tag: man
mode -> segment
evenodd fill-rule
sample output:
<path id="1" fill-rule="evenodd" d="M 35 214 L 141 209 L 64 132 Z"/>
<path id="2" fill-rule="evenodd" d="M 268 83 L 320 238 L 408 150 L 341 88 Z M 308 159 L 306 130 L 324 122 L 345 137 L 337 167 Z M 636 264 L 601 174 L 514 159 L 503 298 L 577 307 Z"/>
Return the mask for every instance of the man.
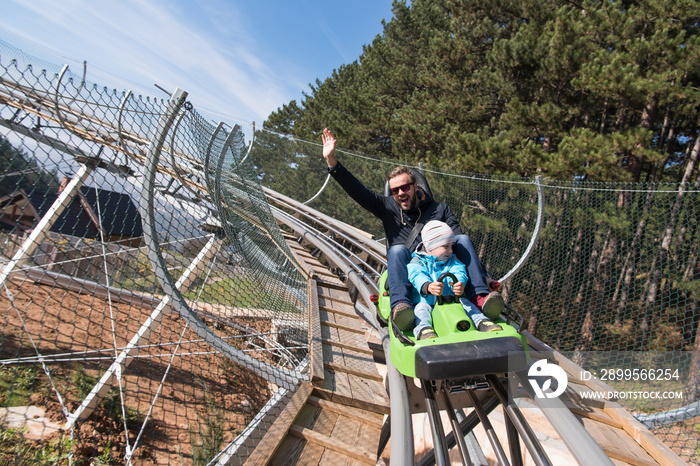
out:
<path id="1" fill-rule="evenodd" d="M 429 220 L 438 220 L 447 223 L 455 234 L 454 252 L 458 259 L 466 266 L 469 279 L 464 288 L 464 296 L 472 302 L 485 314 L 493 319 L 504 309 L 504 301 L 500 294 L 490 289 L 488 284 L 493 283 L 497 289 L 498 284 L 489 278 L 484 267 L 479 260 L 473 244 L 467 235 L 463 234 L 456 217 L 445 203 L 438 203 L 417 187 L 414 175 L 408 167 L 397 167 L 387 175 L 391 196 L 380 195 L 368 189 L 343 166 L 339 163 L 335 156 L 336 140 L 331 131 L 325 128 L 322 135 L 323 154 L 328 166 L 328 171 L 348 194 L 355 201 L 382 221 L 386 237 L 387 253 L 388 282 L 391 306 L 394 320 L 401 330 L 410 330 L 414 324 L 413 304 L 411 300 L 412 288 L 408 278 L 407 266 L 411 259 L 411 255 L 421 241 L 420 235 L 416 237 L 409 246 L 405 244 L 419 218 L 424 225 Z M 427 213 L 426 218 L 421 218 L 422 213 Z"/>

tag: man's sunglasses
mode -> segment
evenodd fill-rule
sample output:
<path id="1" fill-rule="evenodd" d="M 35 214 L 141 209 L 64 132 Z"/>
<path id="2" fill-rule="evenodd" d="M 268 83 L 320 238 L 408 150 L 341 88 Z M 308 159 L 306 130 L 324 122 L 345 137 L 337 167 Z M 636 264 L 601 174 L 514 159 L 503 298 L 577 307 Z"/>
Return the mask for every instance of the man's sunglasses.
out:
<path id="1" fill-rule="evenodd" d="M 415 182 L 411 182 L 395 188 L 390 188 L 391 194 L 395 195 L 399 194 L 400 191 L 405 192 L 409 192 L 411 186 L 415 184 Z"/>

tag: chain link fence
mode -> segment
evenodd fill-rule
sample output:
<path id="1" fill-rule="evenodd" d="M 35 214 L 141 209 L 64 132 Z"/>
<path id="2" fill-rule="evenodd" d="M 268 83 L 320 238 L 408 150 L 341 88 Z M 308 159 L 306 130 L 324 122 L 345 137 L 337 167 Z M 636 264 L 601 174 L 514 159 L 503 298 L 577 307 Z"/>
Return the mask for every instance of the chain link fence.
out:
<path id="1" fill-rule="evenodd" d="M 171 100 L 145 98 L 88 83 L 80 74 L 32 57 L 13 44 L 0 40 L 0 422 L 0 464 L 196 464 L 241 462 L 274 419 L 283 399 L 303 377 L 308 357 L 308 285 L 303 270 L 288 247 L 266 201 L 248 156 L 243 128 L 208 122 L 177 91 Z"/>

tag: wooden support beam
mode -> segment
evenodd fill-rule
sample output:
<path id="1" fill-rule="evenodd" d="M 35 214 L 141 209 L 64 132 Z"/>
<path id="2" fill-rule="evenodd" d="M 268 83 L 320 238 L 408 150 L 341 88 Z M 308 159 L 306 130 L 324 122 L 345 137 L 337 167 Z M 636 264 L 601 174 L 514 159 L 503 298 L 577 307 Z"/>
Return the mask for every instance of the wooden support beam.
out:
<path id="1" fill-rule="evenodd" d="M 346 312 L 329 308 L 325 306 L 319 306 L 319 309 L 322 310 L 347 317 L 356 318 L 358 317 L 357 314 L 353 313 Z"/>
<path id="2" fill-rule="evenodd" d="M 310 352 L 310 370 L 311 382 L 314 384 L 322 383 L 324 379 L 323 356 L 323 345 L 321 331 L 321 326 L 317 290 L 316 279 L 308 279 L 308 285 L 309 307 L 309 330 Z"/>
<path id="3" fill-rule="evenodd" d="M 352 327 L 342 325 L 330 322 L 321 322 L 321 326 L 326 326 L 331 328 L 335 328 L 347 331 L 352 333 L 363 334 L 365 333 L 365 330 L 360 329 Z"/>
<path id="4" fill-rule="evenodd" d="M 342 366 L 338 364 L 332 363 L 325 363 L 324 367 L 328 370 L 345 373 L 363 378 L 380 382 L 383 382 L 383 377 L 376 373 L 354 369 L 350 367 L 346 366 Z"/>
<path id="5" fill-rule="evenodd" d="M 282 442 L 283 438 L 288 434 L 295 420 L 306 403 L 314 388 L 308 383 L 302 383 L 292 397 L 290 401 L 260 442 L 245 463 L 248 466 L 266 466 Z"/>
<path id="6" fill-rule="evenodd" d="M 300 427 L 295 425 L 290 429 L 290 433 L 307 441 L 339 453 L 343 455 L 351 457 L 366 464 L 374 465 L 378 462 L 376 454 L 369 453 L 359 448 L 338 440 L 323 435 L 306 428 Z"/>
<path id="7" fill-rule="evenodd" d="M 352 351 L 363 354 L 373 355 L 373 351 L 368 348 L 364 348 L 344 343 L 337 341 L 326 339 L 322 339 L 322 343 L 335 347 Z"/>
<path id="8" fill-rule="evenodd" d="M 345 304 L 352 307 L 354 306 L 354 303 L 343 299 L 327 295 L 321 295 L 321 296 L 324 300 L 328 300 L 336 302 L 343 304 Z"/>
<path id="9" fill-rule="evenodd" d="M 380 429 L 383 427 L 383 416 L 378 414 L 372 415 L 357 408 L 352 408 L 345 405 L 329 401 L 312 395 L 308 400 L 308 404 L 320 407 L 322 409 L 331 411 L 335 413 L 351 419 L 357 420 L 365 424 L 375 428 Z"/>
<path id="10" fill-rule="evenodd" d="M 348 289 L 347 285 L 343 283 L 339 283 L 322 280 L 318 280 L 318 286 L 321 287 L 329 288 L 343 291 L 347 291 Z"/>

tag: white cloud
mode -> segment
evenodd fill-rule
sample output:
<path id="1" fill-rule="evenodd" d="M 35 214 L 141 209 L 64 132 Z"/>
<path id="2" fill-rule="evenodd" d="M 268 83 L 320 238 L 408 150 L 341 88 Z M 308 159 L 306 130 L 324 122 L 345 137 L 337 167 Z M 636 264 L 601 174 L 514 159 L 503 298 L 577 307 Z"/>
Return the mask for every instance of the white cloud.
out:
<path id="1" fill-rule="evenodd" d="M 246 47 L 255 41 L 242 35 L 243 29 L 239 29 L 233 43 L 221 44 L 215 35 L 205 30 L 198 29 L 180 18 L 187 18 L 187 12 L 183 10 L 179 16 L 173 13 L 168 2 L 162 3 L 138 0 L 104 1 L 76 0 L 61 2 L 36 0 L 22 5 L 55 27 L 53 34 L 60 34 L 65 42 L 80 48 L 80 56 L 88 60 L 88 80 L 92 63 L 101 70 L 111 69 L 117 75 L 142 84 L 151 96 L 160 94 L 156 87 L 148 88 L 149 83 L 157 83 L 169 91 L 179 87 L 187 91 L 195 104 L 237 117 L 261 120 L 289 98 L 289 92 L 279 86 L 276 74 L 253 53 L 249 52 Z"/>

